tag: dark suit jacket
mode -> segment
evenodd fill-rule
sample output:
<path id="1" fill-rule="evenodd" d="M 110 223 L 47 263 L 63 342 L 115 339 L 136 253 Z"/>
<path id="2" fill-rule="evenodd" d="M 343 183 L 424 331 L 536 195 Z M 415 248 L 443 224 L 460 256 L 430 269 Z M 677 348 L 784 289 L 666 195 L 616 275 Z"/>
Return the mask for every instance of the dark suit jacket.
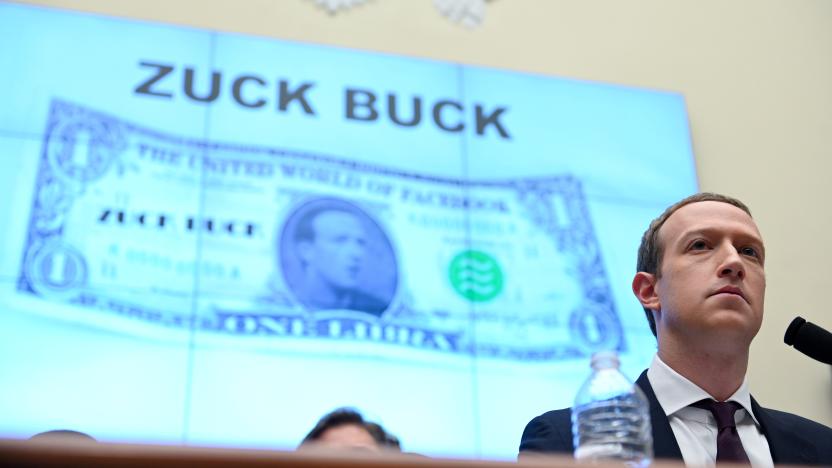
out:
<path id="1" fill-rule="evenodd" d="M 763 408 L 752 398 L 752 408 L 768 441 L 773 460 L 777 464 L 832 465 L 832 429 L 802 417 L 779 411 Z M 528 423 L 523 433 L 520 446 L 520 452 L 572 453 L 574 449 L 571 428 L 571 410 L 567 408 L 548 412 L 536 417 Z M 682 455 L 667 418 L 656 397 L 645 370 L 636 382 L 642 390 L 649 401 L 655 459 L 682 459 Z"/>

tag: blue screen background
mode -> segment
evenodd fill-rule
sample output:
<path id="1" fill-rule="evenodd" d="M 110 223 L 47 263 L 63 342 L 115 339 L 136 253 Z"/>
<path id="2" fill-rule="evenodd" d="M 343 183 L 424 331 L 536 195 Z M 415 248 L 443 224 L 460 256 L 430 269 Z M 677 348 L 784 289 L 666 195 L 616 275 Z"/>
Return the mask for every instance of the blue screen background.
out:
<path id="1" fill-rule="evenodd" d="M 398 436 L 407 450 L 436 456 L 514 458 L 524 424 L 546 410 L 568 406 L 588 373 L 590 352 L 611 346 L 621 353 L 624 372 L 633 380 L 649 363 L 656 345 L 629 287 L 641 233 L 666 205 L 697 190 L 685 103 L 680 94 L 527 74 L 0 3 L 0 223 L 0 437 L 24 438 L 49 429 L 67 428 L 87 432 L 99 440 L 293 449 L 321 415 L 339 406 L 354 406 Z M 366 238 L 359 288 L 372 289 L 395 273 L 395 292 L 380 317 L 355 309 L 305 310 L 279 264 L 281 227 L 309 201 L 332 199 L 355 208 Z M 367 121 L 347 118 L 347 90 L 374 94 L 378 119 Z M 205 104 L 185 94 L 185 69 L 193 70 L 193 92 L 208 93 L 212 71 L 221 76 L 217 99 Z M 171 97 L 135 92 L 157 69 L 142 62 L 174 67 L 152 88 Z M 292 90 L 311 82 L 305 96 L 313 115 L 296 98 L 280 109 L 280 82 Z M 414 96 L 421 101 L 421 123 L 408 128 L 388 118 L 392 95 L 401 120 L 413 116 Z M 255 75 L 240 90 L 244 101 L 265 100 L 263 107 L 248 108 L 233 100 L 233 79 Z M 228 231 L 187 230 L 188 219 L 236 224 Z M 477 132 L 478 122 L 500 107 L 504 136 L 493 122 Z M 436 103 L 445 101 L 440 118 L 446 126 L 463 125 L 461 132 L 441 130 L 432 119 Z M 381 236 L 386 236 L 394 255 L 380 255 Z M 150 220 L 165 215 L 164 229 L 152 229 Z M 251 236 L 239 234 L 247 222 L 254 226 Z"/>

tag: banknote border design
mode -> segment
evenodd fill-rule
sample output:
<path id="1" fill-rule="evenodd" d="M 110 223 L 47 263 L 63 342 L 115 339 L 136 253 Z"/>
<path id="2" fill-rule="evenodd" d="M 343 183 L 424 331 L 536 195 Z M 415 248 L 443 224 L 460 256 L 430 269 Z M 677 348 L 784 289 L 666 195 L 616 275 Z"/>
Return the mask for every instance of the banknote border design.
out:
<path id="1" fill-rule="evenodd" d="M 220 143 L 175 137 L 136 125 L 119 118 L 59 99 L 52 99 L 39 166 L 18 286 L 18 290 L 43 298 L 97 309 L 170 327 L 238 335 L 247 334 L 373 341 L 415 348 L 524 361 L 544 361 L 583 357 L 598 349 L 627 350 L 624 336 L 580 181 L 569 175 L 510 180 L 469 181 L 408 172 L 362 162 L 345 160 L 322 154 L 249 145 Z M 535 348 L 484 344 L 458 333 L 389 322 L 374 317 L 331 315 L 299 320 L 297 315 L 242 313 L 215 308 L 212 320 L 196 320 L 194 314 L 173 314 L 162 311 L 145 311 L 141 306 L 110 299 L 102 303 L 83 290 L 88 278 L 87 266 L 82 255 L 61 240 L 64 216 L 71 206 L 74 197 L 84 192 L 90 184 L 111 170 L 124 171 L 119 155 L 127 146 L 127 131 L 204 151 L 231 151 L 328 164 L 347 170 L 363 171 L 460 188 L 500 188 L 512 190 L 535 224 L 550 237 L 559 251 L 577 252 L 576 274 L 583 293 L 581 305 L 571 312 L 568 325 L 573 340 L 572 344 Z M 73 152 L 80 132 L 88 133 L 87 170 L 61 166 Z M 55 252 L 62 252 L 64 276 L 57 282 L 48 274 Z M 552 206 L 556 198 L 561 202 L 557 210 Z M 353 332 L 344 334 L 345 326 Z"/>

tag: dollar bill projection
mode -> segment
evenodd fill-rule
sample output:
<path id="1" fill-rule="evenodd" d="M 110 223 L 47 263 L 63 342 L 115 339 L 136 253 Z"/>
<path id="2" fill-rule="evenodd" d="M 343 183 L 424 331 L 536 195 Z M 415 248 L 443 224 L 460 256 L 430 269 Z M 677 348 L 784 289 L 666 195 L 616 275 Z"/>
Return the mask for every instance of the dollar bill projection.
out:
<path id="1" fill-rule="evenodd" d="M 64 101 L 54 101 L 37 171 L 18 290 L 40 298 L 165 327 L 237 336 L 284 337 L 360 340 L 446 352 L 525 360 L 549 360 L 584 356 L 596 349 L 627 349 L 579 181 L 570 176 L 479 182 L 423 176 L 349 161 L 271 149 L 183 141 Z M 529 239 L 513 250 L 499 241 L 513 235 Z M 159 194 L 193 202 L 171 207 Z M 541 270 L 551 274 L 545 283 L 534 278 Z M 196 313 L 191 310 L 192 294 L 199 296 Z"/>
<path id="2" fill-rule="evenodd" d="M 0 100 L 0 221 L 0 413 L 0 436 L 21 437 L 52 428 L 80 429 L 102 440 L 293 448 L 321 414 L 339 406 L 356 406 L 400 436 L 406 449 L 432 455 L 513 458 L 524 423 L 545 410 L 569 405 L 594 350 L 617 349 L 631 377 L 648 363 L 656 344 L 629 288 L 639 237 L 649 221 L 667 204 L 696 190 L 684 102 L 677 94 L 532 75 L 14 5 L 0 4 L 0 44 L 18 44 L 0 56 Z"/>

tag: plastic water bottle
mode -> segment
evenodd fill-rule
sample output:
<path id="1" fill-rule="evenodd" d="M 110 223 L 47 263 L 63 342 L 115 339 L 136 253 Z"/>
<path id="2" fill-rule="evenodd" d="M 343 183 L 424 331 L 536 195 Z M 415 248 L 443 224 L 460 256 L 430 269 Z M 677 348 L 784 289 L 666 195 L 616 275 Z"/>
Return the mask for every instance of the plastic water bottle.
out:
<path id="1" fill-rule="evenodd" d="M 581 387 L 576 397 L 572 412 L 572 428 L 576 460 L 583 461 L 618 460 L 633 466 L 648 466 L 653 456 L 653 448 L 648 401 L 638 386 L 630 382 L 619 370 L 620 363 L 616 352 L 599 352 L 592 356 L 591 364 L 593 372 Z"/>

